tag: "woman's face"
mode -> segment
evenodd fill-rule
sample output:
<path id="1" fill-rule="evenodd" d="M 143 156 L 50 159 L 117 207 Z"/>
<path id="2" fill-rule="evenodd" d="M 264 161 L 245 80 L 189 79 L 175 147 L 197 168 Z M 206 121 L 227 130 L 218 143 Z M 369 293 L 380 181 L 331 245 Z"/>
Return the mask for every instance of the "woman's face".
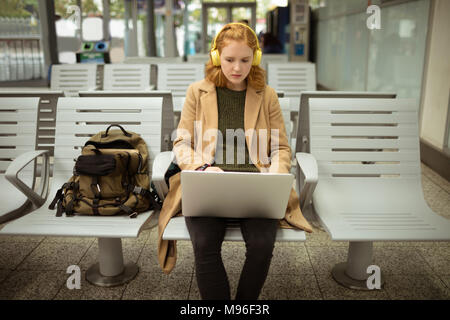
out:
<path id="1" fill-rule="evenodd" d="M 246 89 L 246 79 L 252 67 L 253 51 L 245 42 L 232 40 L 227 42 L 227 44 L 222 50 L 221 55 L 220 53 L 221 67 L 222 71 L 228 81 L 227 86 L 229 89 L 238 91 Z"/>

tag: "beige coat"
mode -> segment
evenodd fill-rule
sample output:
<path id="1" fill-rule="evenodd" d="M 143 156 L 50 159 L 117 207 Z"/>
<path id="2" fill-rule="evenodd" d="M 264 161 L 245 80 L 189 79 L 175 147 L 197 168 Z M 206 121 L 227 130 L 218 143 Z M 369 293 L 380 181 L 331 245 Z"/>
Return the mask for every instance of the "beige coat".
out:
<path id="1" fill-rule="evenodd" d="M 216 148 L 217 135 L 209 134 L 218 130 L 218 113 L 216 89 L 214 84 L 206 79 L 192 84 L 188 89 L 173 149 L 179 166 L 183 170 L 194 170 L 204 164 L 213 162 Z M 244 132 L 251 132 L 254 128 L 258 133 L 260 129 L 266 129 L 269 134 L 272 129 L 279 129 L 279 135 L 267 135 L 266 144 L 267 155 L 263 155 L 264 159 L 258 157 L 261 140 L 250 134 L 245 134 L 250 158 L 260 172 L 268 172 L 289 173 L 291 165 L 291 154 L 283 119 L 276 92 L 268 86 L 263 90 L 256 90 L 248 86 L 245 99 Z M 170 189 L 165 199 L 159 219 L 158 258 L 161 267 L 165 273 L 170 273 L 176 262 L 176 240 L 162 240 L 162 235 L 166 226 L 171 218 L 181 213 L 181 196 L 180 173 L 169 178 Z M 298 195 L 292 188 L 284 220 L 280 220 L 281 227 L 289 228 L 295 227 L 312 233 L 312 228 L 300 212 Z M 278 148 L 271 150 L 271 146 L 278 141 Z M 202 142 L 195 137 L 204 137 Z M 258 146 L 253 148 L 249 146 Z"/>

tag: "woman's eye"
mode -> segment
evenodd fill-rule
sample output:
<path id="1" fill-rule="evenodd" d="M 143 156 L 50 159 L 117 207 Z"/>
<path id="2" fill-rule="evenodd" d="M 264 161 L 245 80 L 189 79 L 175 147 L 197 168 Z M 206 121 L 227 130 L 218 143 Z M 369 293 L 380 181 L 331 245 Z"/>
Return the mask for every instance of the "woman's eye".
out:
<path id="1" fill-rule="evenodd" d="M 241 61 L 244 63 L 246 63 L 250 60 L 245 59 Z"/>

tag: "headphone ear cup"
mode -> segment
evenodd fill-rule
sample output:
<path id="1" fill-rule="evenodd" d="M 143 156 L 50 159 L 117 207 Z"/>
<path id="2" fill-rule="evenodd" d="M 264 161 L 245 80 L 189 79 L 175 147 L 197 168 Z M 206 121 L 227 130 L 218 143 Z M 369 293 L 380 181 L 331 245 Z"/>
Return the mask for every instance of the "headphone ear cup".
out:
<path id="1" fill-rule="evenodd" d="M 210 52 L 212 62 L 214 66 L 219 66 L 221 65 L 219 52 L 217 51 L 219 50 L 215 49 Z"/>
<path id="2" fill-rule="evenodd" d="M 254 54 L 254 56 L 253 60 L 252 65 L 255 66 L 259 65 L 261 61 L 262 53 L 260 49 L 257 49 Z"/>

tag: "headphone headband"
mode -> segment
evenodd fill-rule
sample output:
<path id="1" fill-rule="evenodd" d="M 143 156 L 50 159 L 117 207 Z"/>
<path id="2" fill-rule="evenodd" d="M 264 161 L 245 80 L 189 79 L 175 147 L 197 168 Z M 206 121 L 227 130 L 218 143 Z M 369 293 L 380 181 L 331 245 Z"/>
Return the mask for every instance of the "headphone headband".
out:
<path id="1" fill-rule="evenodd" d="M 259 46 L 259 43 L 258 38 L 255 32 L 247 25 L 243 23 L 235 22 L 231 23 L 229 23 L 224 26 L 214 38 L 210 53 L 212 61 L 215 66 L 220 66 L 220 56 L 218 50 L 216 46 L 216 41 L 219 36 L 224 30 L 226 28 L 230 26 L 231 25 L 240 25 L 245 27 L 251 31 L 255 38 L 257 47 L 254 53 L 254 57 L 253 60 L 252 65 L 259 65 L 261 58 L 262 52 Z"/>

